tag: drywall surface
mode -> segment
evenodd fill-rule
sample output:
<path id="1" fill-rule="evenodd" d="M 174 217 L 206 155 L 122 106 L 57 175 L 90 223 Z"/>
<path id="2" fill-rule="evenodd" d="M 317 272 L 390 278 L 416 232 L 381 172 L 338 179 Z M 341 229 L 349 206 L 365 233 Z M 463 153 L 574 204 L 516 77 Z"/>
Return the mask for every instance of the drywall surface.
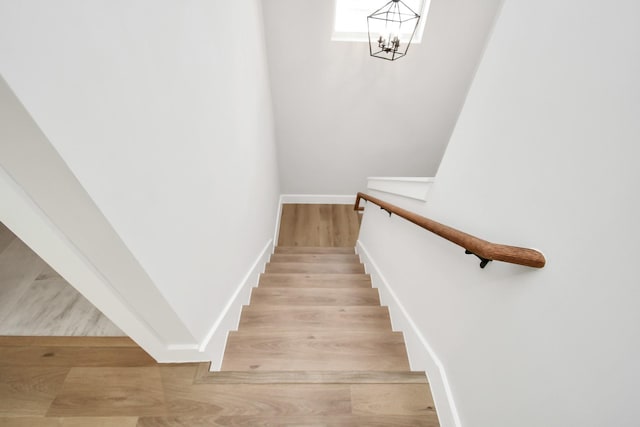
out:
<path id="1" fill-rule="evenodd" d="M 200 344 L 272 235 L 279 194 L 273 124 L 260 3 L 250 0 L 239 2 L 205 1 L 91 1 L 69 0 L 54 2 L 29 0 L 22 2 L 0 1 L 0 69 L 5 79 L 109 223 L 196 340 Z"/>
<path id="2" fill-rule="evenodd" d="M 434 176 L 462 105 L 501 0 L 478 1 L 468 0 L 452 1 L 432 0 L 422 44 L 411 45 L 407 57 L 391 62 L 370 57 L 367 43 L 331 41 L 334 15 L 334 0 L 263 0 L 271 82 L 275 112 L 280 174 L 283 193 L 296 194 L 354 194 L 365 189 L 367 176 Z M 385 3 L 372 2 L 372 11 Z"/>
<path id="3" fill-rule="evenodd" d="M 172 360 L 167 353 L 167 344 L 195 345 L 195 340 L 125 246 L 11 91 L 0 76 L 0 220 L 5 224 L 114 322 L 124 330 L 158 360 Z M 179 357 L 187 359 L 195 357 L 182 352 Z"/>
<path id="4" fill-rule="evenodd" d="M 494 262 L 481 271 L 476 257 L 465 255 L 463 249 L 369 205 L 363 219 L 360 239 L 419 330 L 444 365 L 462 426 L 477 427 L 599 426 L 610 425 L 629 427 L 640 424 L 640 410 L 636 401 L 640 370 L 640 290 L 637 265 L 640 207 L 638 160 L 640 156 L 640 56 L 638 52 L 640 4 L 636 2 L 569 1 L 560 3 L 546 0 L 540 2 L 506 1 L 425 205 L 381 194 L 377 196 L 490 241 L 542 249 L 547 259 L 546 268 L 539 270 Z"/>

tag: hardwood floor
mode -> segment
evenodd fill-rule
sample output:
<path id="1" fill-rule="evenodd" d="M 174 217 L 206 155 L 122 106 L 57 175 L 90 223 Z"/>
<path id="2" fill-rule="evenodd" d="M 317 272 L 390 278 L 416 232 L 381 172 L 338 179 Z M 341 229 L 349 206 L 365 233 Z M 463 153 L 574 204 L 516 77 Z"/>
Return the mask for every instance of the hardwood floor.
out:
<path id="1" fill-rule="evenodd" d="M 306 204 L 283 204 L 282 208 L 280 229 L 278 241 L 278 247 L 300 246 L 339 247 L 354 248 L 359 232 L 360 215 L 354 210 L 352 205 Z"/>
<path id="2" fill-rule="evenodd" d="M 309 247 L 278 247 L 260 278 L 259 286 L 253 289 L 249 306 L 243 307 L 238 330 L 230 332 L 220 372 L 203 372 L 197 382 L 207 382 L 294 385 L 303 384 L 334 388 L 335 397 L 341 399 L 341 386 L 349 386 L 348 410 L 339 406 L 325 413 L 303 418 L 295 416 L 271 418 L 241 418 L 250 425 L 384 425 L 408 425 L 439 426 L 425 373 L 411 372 L 402 333 L 392 331 L 388 311 L 380 303 L 377 289 L 372 288 L 370 279 L 353 250 Z"/>
<path id="3" fill-rule="evenodd" d="M 357 232 L 357 220 L 335 220 L 341 215 L 317 206 L 307 213 L 311 216 L 325 212 L 327 219 L 319 227 L 303 221 L 283 232 L 291 238 L 292 246 L 279 246 L 252 293 L 250 305 L 243 307 L 238 331 L 230 331 L 221 372 L 210 372 L 206 363 L 159 364 L 127 337 L 0 337 L 0 427 L 135 427 L 264 426 L 412 426 L 438 427 L 439 423 L 425 373 L 410 371 L 402 333 L 392 331 L 388 309 L 380 306 L 379 296 L 353 249 Z M 5 275 L 32 284 L 42 271 L 21 275 L 10 269 Z M 351 247 L 322 247 L 318 244 L 342 244 L 346 236 L 352 240 Z M 0 254 L 10 246 L 0 237 Z M 49 270 L 41 280 L 51 279 Z M 337 234 L 328 239 L 326 233 Z"/>
<path id="4" fill-rule="evenodd" d="M 121 336 L 125 334 L 117 327 L 8 229 L 0 222 L 0 335 L 82 336 Z"/>
<path id="5" fill-rule="evenodd" d="M 268 426 L 280 425 L 349 426 L 377 425 L 392 426 L 437 426 L 437 420 L 424 375 L 380 372 L 376 378 L 352 372 L 343 372 L 344 376 L 327 377 L 325 373 L 311 372 L 299 382 L 274 379 L 274 372 L 263 372 L 260 378 L 227 372 L 230 376 L 218 378 L 211 377 L 206 364 L 156 364 L 133 344 L 103 340 L 96 346 L 85 347 L 91 338 L 32 338 L 28 341 L 11 337 L 0 341 L 1 348 L 19 348 L 26 361 L 15 358 L 0 358 L 0 426 L 81 426 L 85 427 L 100 426 L 222 426 L 227 425 Z M 136 363 L 130 363 L 135 359 L 118 357 L 117 353 L 127 349 L 137 352 Z M 93 352 L 89 357 L 85 354 L 89 349 Z M 92 366 L 85 366 L 88 359 Z M 23 347 L 29 341 L 32 345 Z"/>

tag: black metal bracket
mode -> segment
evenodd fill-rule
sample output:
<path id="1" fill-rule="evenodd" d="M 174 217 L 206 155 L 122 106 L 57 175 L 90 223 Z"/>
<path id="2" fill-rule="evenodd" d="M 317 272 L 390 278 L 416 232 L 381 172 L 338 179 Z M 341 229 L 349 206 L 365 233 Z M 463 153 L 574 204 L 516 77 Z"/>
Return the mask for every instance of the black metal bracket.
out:
<path id="1" fill-rule="evenodd" d="M 492 261 L 492 260 L 484 258 L 470 251 L 465 249 L 465 254 L 470 254 L 474 255 L 481 260 L 480 264 L 480 268 L 484 269 L 488 263 Z"/>
<path id="2" fill-rule="evenodd" d="M 391 211 L 383 207 L 380 207 L 381 210 L 385 210 L 389 215 L 390 218 L 392 214 L 392 212 Z"/>

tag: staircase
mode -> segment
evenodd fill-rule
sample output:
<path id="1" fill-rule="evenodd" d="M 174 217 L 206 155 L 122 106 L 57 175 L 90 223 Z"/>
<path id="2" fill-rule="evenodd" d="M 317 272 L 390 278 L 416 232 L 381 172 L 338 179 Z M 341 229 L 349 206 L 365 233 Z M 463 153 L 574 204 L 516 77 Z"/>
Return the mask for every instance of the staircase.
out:
<path id="1" fill-rule="evenodd" d="M 336 384 L 350 385 L 349 416 L 345 417 L 344 400 L 339 404 L 335 414 L 329 409 L 310 420 L 324 425 L 406 425 L 439 426 L 425 373 L 411 372 L 402 333 L 392 331 L 388 309 L 381 306 L 377 289 L 372 288 L 369 276 L 352 248 L 306 247 L 277 247 L 251 296 L 250 305 L 243 307 L 238 330 L 230 332 L 220 372 L 200 372 L 195 383 L 241 384 L 286 385 L 307 385 L 315 390 L 326 386 L 329 393 Z M 374 419 L 357 416 L 371 413 L 380 414 Z"/>

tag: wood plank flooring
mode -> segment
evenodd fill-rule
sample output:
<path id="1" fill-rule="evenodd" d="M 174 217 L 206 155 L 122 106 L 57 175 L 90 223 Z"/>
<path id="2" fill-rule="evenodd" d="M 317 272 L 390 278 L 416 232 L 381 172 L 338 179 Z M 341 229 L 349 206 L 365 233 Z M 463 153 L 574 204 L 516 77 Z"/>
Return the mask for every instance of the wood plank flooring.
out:
<path id="1" fill-rule="evenodd" d="M 311 288 L 303 289 L 266 287 L 268 288 L 257 288 L 253 289 L 251 299 L 251 305 L 255 306 L 260 305 L 265 305 L 276 306 L 280 305 L 293 306 L 345 306 L 380 305 L 379 295 L 377 289 L 357 287 L 355 288 L 337 288 L 333 289 L 329 292 L 326 288 Z"/>
<path id="2" fill-rule="evenodd" d="M 8 229 L 4 224 L 0 223 L 0 335 L 81 336 L 121 336 L 125 334 L 117 327 Z"/>
<path id="3" fill-rule="evenodd" d="M 265 268 L 265 273 L 291 273 L 322 274 L 326 273 L 353 274 L 361 274 L 365 273 L 364 266 L 361 264 L 349 263 L 316 263 L 294 262 L 280 262 L 278 263 L 269 263 Z"/>
<path id="4" fill-rule="evenodd" d="M 207 364 L 158 364 L 149 360 L 138 347 L 126 342 L 102 340 L 98 346 L 84 347 L 92 338 L 48 338 L 39 346 L 39 336 L 27 340 L 10 337 L 0 342 L 0 347 L 23 348 L 21 354 L 31 362 L 27 364 L 15 358 L 0 358 L 0 426 L 126 427 L 161 426 L 213 426 L 236 425 L 259 426 L 287 425 L 358 426 L 363 425 L 408 426 L 438 426 L 425 376 L 421 373 L 381 372 L 373 376 L 365 371 L 328 374 L 324 372 L 291 373 L 292 378 L 281 381 L 281 375 L 275 381 L 273 372 L 245 373 L 224 372 L 229 376 L 219 378 L 208 376 Z M 110 350 L 121 351 L 125 349 L 138 350 L 145 366 L 130 366 Z M 63 357 L 64 363 L 53 362 L 63 350 L 77 352 L 73 357 Z M 99 366 L 82 366 L 87 359 L 94 361 L 101 354 Z M 90 356 L 86 356 L 87 347 L 95 352 Z M 33 345 L 22 347 L 27 341 Z"/>
<path id="5" fill-rule="evenodd" d="M 353 205 L 307 204 L 282 204 L 281 222 L 278 243 L 279 247 L 301 246 L 322 247 L 345 247 L 350 249 L 354 248 L 358 235 L 361 216 L 353 209 Z"/>
<path id="6" fill-rule="evenodd" d="M 300 385 L 330 387 L 341 403 L 341 386 L 349 386 L 349 396 L 343 408 L 340 404 L 327 413 L 266 417 L 235 417 L 234 423 L 251 425 L 382 425 L 386 426 L 405 425 L 439 426 L 425 373 L 411 372 L 402 333 L 392 331 L 388 310 L 380 305 L 377 289 L 372 288 L 370 279 L 353 250 L 307 247 L 277 247 L 251 296 L 250 305 L 243 307 L 238 330 L 229 332 L 221 372 L 200 371 L 196 376 L 196 383 L 272 385 Z M 230 421 L 224 416 L 214 422 Z"/>
<path id="7" fill-rule="evenodd" d="M 410 371 L 402 333 L 392 331 L 388 309 L 380 306 L 379 297 L 352 248 L 320 248 L 309 240 L 300 240 L 305 246 L 278 247 L 252 293 L 250 305 L 243 307 L 238 331 L 230 331 L 221 372 L 210 372 L 206 363 L 158 364 L 131 340 L 125 337 L 0 337 L 0 427 L 99 427 L 300 426 L 440 426 L 425 373 Z M 22 275 L 9 270 L 9 274 L 31 284 L 43 271 Z M 350 233 L 339 232 L 334 244 Z"/>
<path id="8" fill-rule="evenodd" d="M 294 306 L 257 306 L 253 305 L 243 307 L 239 328 L 244 331 L 253 331 L 292 330 L 303 329 L 307 331 L 323 331 L 342 330 L 349 324 L 349 330 L 356 331 L 391 331 L 388 308 L 378 306 Z"/>

